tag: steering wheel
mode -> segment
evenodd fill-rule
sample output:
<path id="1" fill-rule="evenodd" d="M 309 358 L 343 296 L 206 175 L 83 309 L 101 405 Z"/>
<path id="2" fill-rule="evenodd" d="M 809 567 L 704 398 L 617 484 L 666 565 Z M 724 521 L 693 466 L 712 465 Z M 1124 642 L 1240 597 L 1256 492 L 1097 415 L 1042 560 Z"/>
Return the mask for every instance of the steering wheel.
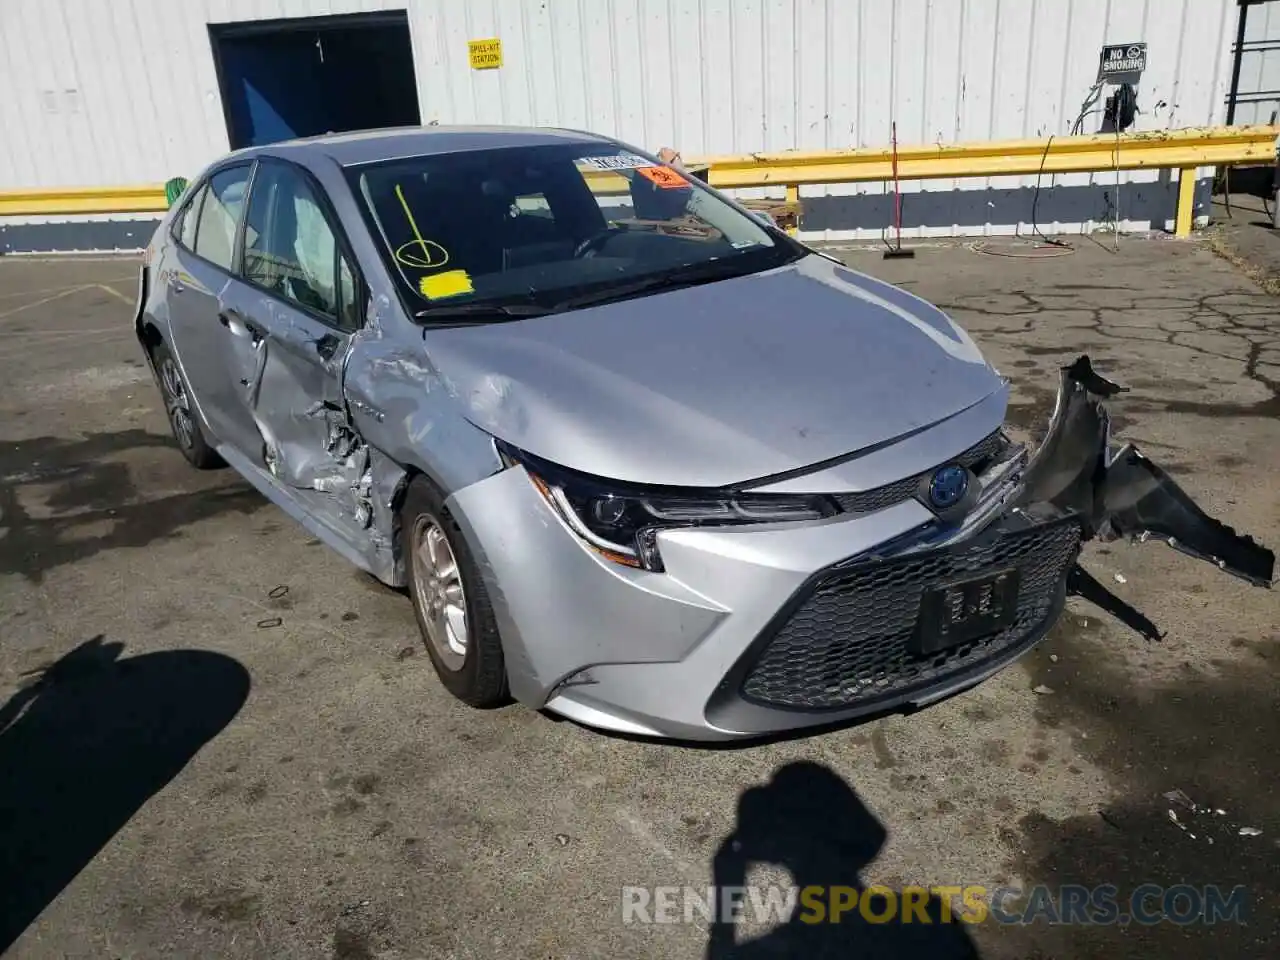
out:
<path id="1" fill-rule="evenodd" d="M 583 258 L 594 255 L 609 239 L 623 232 L 623 228 L 613 225 L 609 225 L 592 234 L 579 243 L 573 250 L 573 259 Z"/>

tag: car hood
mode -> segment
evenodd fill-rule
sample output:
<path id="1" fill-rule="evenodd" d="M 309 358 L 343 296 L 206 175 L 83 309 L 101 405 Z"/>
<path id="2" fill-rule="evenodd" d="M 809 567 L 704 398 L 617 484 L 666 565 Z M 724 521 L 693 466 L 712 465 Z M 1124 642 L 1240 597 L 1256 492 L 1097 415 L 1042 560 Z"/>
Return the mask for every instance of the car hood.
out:
<path id="1" fill-rule="evenodd" d="M 514 446 L 573 469 L 615 480 L 681 486 L 724 486 L 772 476 L 888 442 L 953 416 L 999 390 L 1003 384 L 967 334 L 935 307 L 913 295 L 812 254 L 788 266 L 761 273 L 585 309 L 509 322 L 425 331 L 424 340 L 431 362 L 451 385 L 472 423 Z"/>

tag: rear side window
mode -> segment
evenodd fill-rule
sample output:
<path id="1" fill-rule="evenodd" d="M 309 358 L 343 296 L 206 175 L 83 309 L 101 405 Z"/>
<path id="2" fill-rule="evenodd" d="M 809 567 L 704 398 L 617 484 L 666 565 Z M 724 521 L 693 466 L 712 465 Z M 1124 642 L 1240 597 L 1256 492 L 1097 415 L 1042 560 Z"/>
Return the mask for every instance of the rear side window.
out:
<path id="1" fill-rule="evenodd" d="M 197 255 L 228 271 L 232 269 L 236 234 L 251 168 L 247 165 L 220 171 L 211 178 L 204 201 L 199 210 L 197 233 L 193 249 Z"/>
<path id="2" fill-rule="evenodd" d="M 174 234 L 182 246 L 189 250 L 194 250 L 196 231 L 201 204 L 207 191 L 207 185 L 203 185 L 179 213 L 174 226 Z"/>

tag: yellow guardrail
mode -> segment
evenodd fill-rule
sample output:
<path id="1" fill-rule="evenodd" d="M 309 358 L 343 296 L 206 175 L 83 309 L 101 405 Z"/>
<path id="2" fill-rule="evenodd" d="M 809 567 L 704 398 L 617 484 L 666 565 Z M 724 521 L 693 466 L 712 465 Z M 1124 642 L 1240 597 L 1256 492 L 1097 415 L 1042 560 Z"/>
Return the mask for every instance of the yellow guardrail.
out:
<path id="1" fill-rule="evenodd" d="M 1180 174 L 1175 233 L 1183 237 L 1191 232 L 1196 167 L 1274 162 L 1280 126 L 1231 126 L 1025 140 L 899 146 L 897 163 L 899 179 L 908 180 L 1093 172 L 1142 169 L 1178 169 Z M 719 188 L 784 186 L 788 201 L 799 201 L 799 186 L 837 183 L 884 182 L 893 178 L 893 155 L 889 147 L 803 152 L 799 151 L 691 158 L 685 162 L 692 167 L 708 167 L 708 182 Z M 130 187 L 0 190 L 0 216 L 144 212 L 157 212 L 167 209 L 163 184 Z"/>
<path id="2" fill-rule="evenodd" d="M 0 190 L 0 216 L 62 215 L 79 214 L 162 212 L 167 208 L 164 184 L 159 185 L 56 188 L 29 188 L 14 190 Z"/>
<path id="3" fill-rule="evenodd" d="M 1194 128 L 1162 131 L 958 144 L 912 145 L 898 148 L 898 177 L 904 180 L 1094 172 L 1141 169 L 1179 169 L 1180 177 L 1175 233 L 1183 237 L 1191 232 L 1196 168 L 1249 162 L 1274 163 L 1280 126 L 1258 126 Z M 719 188 L 785 185 L 790 200 L 798 199 L 799 185 L 886 181 L 893 178 L 892 149 L 880 147 L 832 151 L 759 153 L 746 156 L 709 156 L 696 161 L 709 166 L 709 183 Z"/>

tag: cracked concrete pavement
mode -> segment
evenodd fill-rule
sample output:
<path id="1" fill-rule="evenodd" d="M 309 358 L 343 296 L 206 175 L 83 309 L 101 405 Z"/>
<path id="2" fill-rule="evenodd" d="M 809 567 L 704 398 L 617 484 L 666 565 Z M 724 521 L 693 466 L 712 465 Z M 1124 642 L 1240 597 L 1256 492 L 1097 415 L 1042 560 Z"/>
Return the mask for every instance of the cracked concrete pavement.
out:
<path id="1" fill-rule="evenodd" d="M 0 941 L 14 957 L 681 958 L 705 954 L 706 924 L 623 925 L 619 901 L 623 885 L 706 885 L 723 838 L 748 836 L 748 787 L 823 784 L 810 798 L 774 797 L 751 878 L 834 884 L 1116 884 L 1124 893 L 1143 883 L 1246 885 L 1252 910 L 1247 926 L 958 926 L 953 937 L 852 924 L 806 932 L 805 955 L 880 956 L 973 947 L 987 958 L 1274 955 L 1280 931 L 1280 814 L 1272 797 L 1280 729 L 1280 648 L 1276 598 L 1155 544 L 1090 546 L 1089 570 L 1169 631 L 1163 644 L 1147 644 L 1077 600 L 1040 649 L 975 690 L 918 713 L 804 739 L 726 750 L 700 750 L 610 738 L 518 707 L 475 713 L 444 694 L 419 647 L 408 600 L 358 574 L 229 472 L 193 473 L 175 449 L 130 328 L 134 260 L 0 261 L 0 833 Z M 1280 542 L 1280 331 L 1275 300 L 1199 243 L 1121 239 L 1118 253 L 1081 238 L 1073 255 L 1035 261 L 978 255 L 965 247 L 920 248 L 915 261 L 882 261 L 877 251 L 841 251 L 849 262 L 936 302 L 964 323 L 1015 387 L 1010 423 L 1034 437 L 1049 416 L 1058 365 L 1088 351 L 1101 371 L 1133 389 L 1114 403 L 1117 432 L 1163 464 L 1208 511 L 1275 548 Z M 1164 794 L 1176 789 L 1223 815 L 1174 824 Z M 733 955 L 787 955 L 785 932 Z"/>

